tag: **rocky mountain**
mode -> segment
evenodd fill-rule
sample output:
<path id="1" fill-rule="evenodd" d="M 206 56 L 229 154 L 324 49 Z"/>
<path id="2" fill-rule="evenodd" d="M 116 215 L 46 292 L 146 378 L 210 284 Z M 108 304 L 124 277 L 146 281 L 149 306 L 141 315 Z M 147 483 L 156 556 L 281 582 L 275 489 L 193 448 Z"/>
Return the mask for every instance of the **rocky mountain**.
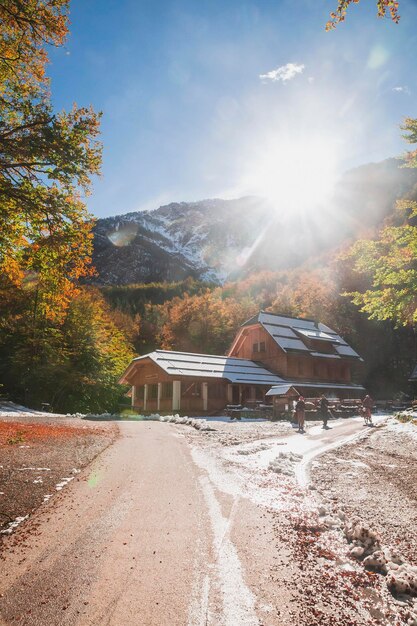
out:
<path id="1" fill-rule="evenodd" d="M 338 182 L 332 198 L 325 205 L 315 206 L 313 197 L 310 204 L 290 213 L 260 198 L 248 197 L 232 200 L 213 199 L 196 202 L 172 203 L 152 211 L 134 212 L 98 220 L 94 228 L 94 248 L 93 261 L 98 272 L 97 284 L 106 285 L 175 281 L 190 276 L 203 280 L 220 283 L 251 271 L 283 269 L 293 267 L 335 247 L 344 241 L 355 238 L 376 227 L 392 212 L 396 199 L 405 195 L 414 196 L 417 188 L 417 171 L 408 169 L 401 169 L 397 160 L 391 159 L 381 163 L 363 166 L 347 172 Z"/>

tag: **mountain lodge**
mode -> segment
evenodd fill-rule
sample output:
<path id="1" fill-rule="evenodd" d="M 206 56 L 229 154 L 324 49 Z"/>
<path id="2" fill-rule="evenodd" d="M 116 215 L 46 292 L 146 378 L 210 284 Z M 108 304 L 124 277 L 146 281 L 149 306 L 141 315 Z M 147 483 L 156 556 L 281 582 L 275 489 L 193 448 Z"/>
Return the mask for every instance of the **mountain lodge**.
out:
<path id="1" fill-rule="evenodd" d="M 364 387 L 352 382 L 363 359 L 337 333 L 324 324 L 311 320 L 278 315 L 262 311 L 241 326 L 227 355 L 222 356 L 159 350 L 133 359 L 118 382 L 131 386 L 132 409 L 147 412 L 185 412 L 191 414 L 206 414 L 220 412 L 228 405 L 239 405 L 265 403 L 272 396 L 275 401 L 299 395 L 314 397 L 323 394 L 345 398 L 357 398 L 363 395 Z"/>

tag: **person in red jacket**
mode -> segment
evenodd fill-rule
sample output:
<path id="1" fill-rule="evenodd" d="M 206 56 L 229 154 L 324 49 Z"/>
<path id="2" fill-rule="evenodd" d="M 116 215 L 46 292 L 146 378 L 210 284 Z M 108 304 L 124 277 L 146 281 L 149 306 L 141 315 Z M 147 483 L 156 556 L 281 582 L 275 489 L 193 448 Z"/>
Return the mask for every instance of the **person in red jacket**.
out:
<path id="1" fill-rule="evenodd" d="M 364 413 L 365 424 L 373 425 L 372 424 L 372 415 L 373 399 L 367 394 L 363 400 L 362 404 Z"/>

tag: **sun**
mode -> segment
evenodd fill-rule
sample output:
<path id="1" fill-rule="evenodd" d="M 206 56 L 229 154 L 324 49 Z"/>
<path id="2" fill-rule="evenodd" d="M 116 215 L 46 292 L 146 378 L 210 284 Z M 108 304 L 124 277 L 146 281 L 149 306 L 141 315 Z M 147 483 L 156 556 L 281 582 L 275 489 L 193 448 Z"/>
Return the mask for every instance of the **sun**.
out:
<path id="1" fill-rule="evenodd" d="M 252 147 L 251 155 L 247 160 L 242 178 L 242 183 L 247 193 L 264 197 L 283 216 L 291 216 L 312 213 L 330 197 L 339 173 L 339 160 L 340 148 L 336 139 L 320 134 L 299 137 L 280 133 Z"/>

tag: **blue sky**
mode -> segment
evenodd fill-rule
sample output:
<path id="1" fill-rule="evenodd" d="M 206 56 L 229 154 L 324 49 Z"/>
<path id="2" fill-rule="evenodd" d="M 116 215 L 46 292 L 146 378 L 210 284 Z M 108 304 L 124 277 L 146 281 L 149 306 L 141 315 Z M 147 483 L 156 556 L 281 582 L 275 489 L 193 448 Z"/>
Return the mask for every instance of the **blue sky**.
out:
<path id="1" fill-rule="evenodd" d="M 399 25 L 377 18 L 374 0 L 363 0 L 349 10 L 347 22 L 328 34 L 324 29 L 327 17 L 337 0 L 199 0 L 71 0 L 71 34 L 65 48 L 53 51 L 50 69 L 54 105 L 58 108 L 90 104 L 102 112 L 103 174 L 95 183 L 88 205 L 91 212 L 100 217 L 156 207 L 169 201 L 196 200 L 211 197 L 236 197 L 248 194 L 264 195 L 281 206 L 306 201 L 305 191 L 321 196 L 342 171 L 354 166 L 396 155 L 406 148 L 400 137 L 399 125 L 405 116 L 417 117 L 416 31 L 417 1 L 401 0 Z"/>

